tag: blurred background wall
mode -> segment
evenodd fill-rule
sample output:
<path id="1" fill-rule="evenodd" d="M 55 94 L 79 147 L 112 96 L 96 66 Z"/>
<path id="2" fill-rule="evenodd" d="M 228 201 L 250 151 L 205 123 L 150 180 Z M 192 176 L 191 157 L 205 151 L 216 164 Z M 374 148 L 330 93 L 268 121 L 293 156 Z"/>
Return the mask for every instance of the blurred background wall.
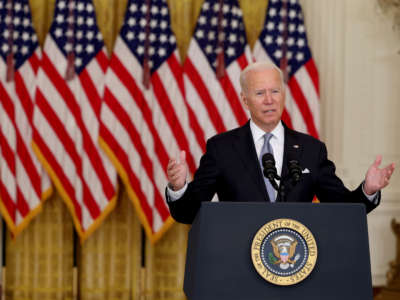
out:
<path id="1" fill-rule="evenodd" d="M 393 15 L 383 13 L 376 0 L 328 1 L 302 0 L 309 40 L 320 74 L 322 139 L 326 142 L 330 157 L 335 161 L 339 175 L 348 187 L 355 188 L 364 177 L 366 169 L 378 153 L 383 155 L 385 165 L 391 162 L 399 162 L 400 152 L 400 120 L 398 116 L 400 109 L 400 33 L 394 30 Z M 400 176 L 398 169 L 393 176 L 391 185 L 382 192 L 382 201 L 380 206 L 368 216 L 373 283 L 377 285 L 385 284 L 389 261 L 395 258 L 395 239 L 390 227 L 390 220 L 394 217 L 400 218 Z"/>

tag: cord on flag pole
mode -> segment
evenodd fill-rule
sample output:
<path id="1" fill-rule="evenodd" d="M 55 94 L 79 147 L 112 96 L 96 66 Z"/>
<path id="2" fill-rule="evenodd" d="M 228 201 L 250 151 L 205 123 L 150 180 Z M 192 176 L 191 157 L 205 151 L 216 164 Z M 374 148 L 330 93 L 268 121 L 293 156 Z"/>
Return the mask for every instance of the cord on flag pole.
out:
<path id="1" fill-rule="evenodd" d="M 283 1 L 282 6 L 283 17 L 282 18 L 284 27 L 282 37 L 283 35 L 283 42 L 281 48 L 282 52 L 282 56 L 280 60 L 280 69 L 282 70 L 284 77 L 284 81 L 287 85 L 289 77 L 288 62 L 287 54 L 288 50 L 287 40 L 288 40 L 288 5 L 287 1 Z"/>
<path id="2" fill-rule="evenodd" d="M 13 7 L 14 5 L 13 0 L 8 0 L 7 3 L 7 17 L 10 21 L 8 22 L 7 29 L 9 33 L 7 45 L 8 47 L 8 53 L 6 59 L 7 70 L 6 75 L 6 82 L 10 82 L 14 80 L 14 75 L 15 71 L 14 66 L 14 55 L 13 51 L 14 45 L 13 41 L 14 33 L 13 14 Z"/>
<path id="3" fill-rule="evenodd" d="M 66 71 L 65 78 L 68 81 L 73 79 L 75 74 L 75 65 L 74 67 L 75 62 L 74 43 L 75 43 L 74 34 L 74 19 L 75 15 L 74 12 L 74 8 L 75 0 L 69 0 L 68 3 L 68 7 L 69 9 L 67 23 L 68 21 L 68 28 L 67 32 L 70 32 L 69 37 L 68 35 L 67 46 L 71 47 L 67 50 L 67 67 Z"/>
<path id="4" fill-rule="evenodd" d="M 150 86 L 151 73 L 150 66 L 149 47 L 150 49 L 150 16 L 151 18 L 150 12 L 151 0 L 146 0 L 147 11 L 146 12 L 146 19 L 145 36 L 144 47 L 143 68 L 143 75 L 142 82 L 146 90 L 148 90 Z"/>
<path id="5" fill-rule="evenodd" d="M 225 76 L 225 71 L 224 42 L 223 21 L 224 17 L 223 10 L 223 4 L 224 0 L 219 0 L 219 4 L 218 25 L 218 29 L 217 33 L 218 39 L 218 47 L 217 45 L 218 52 L 216 62 L 216 74 L 218 79 L 219 79 Z"/>

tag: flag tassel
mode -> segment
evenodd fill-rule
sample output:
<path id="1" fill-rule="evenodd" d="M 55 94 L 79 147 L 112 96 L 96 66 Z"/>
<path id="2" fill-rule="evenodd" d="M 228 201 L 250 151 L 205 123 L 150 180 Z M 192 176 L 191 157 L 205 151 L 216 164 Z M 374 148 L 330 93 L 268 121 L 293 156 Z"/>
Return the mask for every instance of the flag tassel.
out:
<path id="1" fill-rule="evenodd" d="M 143 77 L 142 82 L 145 88 L 148 89 L 149 89 L 150 85 L 150 75 L 151 75 L 150 71 L 149 62 L 147 58 L 145 58 L 143 62 Z"/>
<path id="2" fill-rule="evenodd" d="M 216 70 L 217 78 L 219 79 L 223 77 L 224 77 L 225 73 L 225 68 L 224 53 L 222 49 L 218 54 L 217 59 L 217 66 Z"/>
<path id="3" fill-rule="evenodd" d="M 74 66 L 75 56 L 74 52 L 69 52 L 67 56 L 67 66 L 65 78 L 67 80 L 72 80 L 75 74 L 75 71 Z"/>
<path id="4" fill-rule="evenodd" d="M 13 81 L 14 79 L 14 75 L 15 71 L 14 66 L 14 57 L 12 52 L 10 50 L 10 52 L 7 56 L 6 60 L 7 66 L 6 81 L 9 82 Z"/>

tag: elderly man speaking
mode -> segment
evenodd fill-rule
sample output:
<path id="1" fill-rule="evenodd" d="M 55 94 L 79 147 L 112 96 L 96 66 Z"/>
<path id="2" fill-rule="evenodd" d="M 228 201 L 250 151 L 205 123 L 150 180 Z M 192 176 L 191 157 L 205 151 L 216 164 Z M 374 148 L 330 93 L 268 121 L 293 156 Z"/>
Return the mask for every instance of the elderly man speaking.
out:
<path id="1" fill-rule="evenodd" d="M 173 219 L 183 223 L 192 223 L 202 201 L 211 201 L 214 195 L 218 195 L 219 201 L 242 201 L 261 202 L 266 201 L 311 202 L 316 195 L 321 202 L 349 202 L 364 203 L 368 213 L 380 203 L 380 190 L 388 185 L 395 167 L 393 163 L 383 168 L 379 168 L 382 159 L 379 155 L 366 172 L 365 179 L 356 190 L 350 191 L 336 175 L 334 163 L 327 158 L 327 150 L 324 143 L 308 135 L 290 129 L 280 120 L 285 104 L 285 91 L 282 72 L 278 67 L 269 63 L 257 62 L 246 67 L 240 75 L 241 99 L 245 107 L 250 113 L 251 119 L 243 126 L 212 137 L 207 142 L 206 153 L 202 156 L 199 167 L 192 182 L 187 183 L 187 168 L 185 160 L 186 154 L 182 150 L 179 160 L 170 159 L 167 169 L 169 183 L 165 193 Z M 268 159 L 267 164 L 275 162 L 277 178 L 285 178 L 289 175 L 290 161 L 295 161 L 302 175 L 296 184 L 292 184 L 284 197 L 276 191 L 280 181 L 268 180 L 263 174 L 263 157 Z"/>

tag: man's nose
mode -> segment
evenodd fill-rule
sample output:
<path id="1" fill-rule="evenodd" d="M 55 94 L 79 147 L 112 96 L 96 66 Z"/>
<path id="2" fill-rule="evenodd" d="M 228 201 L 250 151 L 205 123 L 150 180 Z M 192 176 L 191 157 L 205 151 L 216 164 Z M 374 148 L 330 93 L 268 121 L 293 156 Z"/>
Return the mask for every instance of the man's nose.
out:
<path id="1" fill-rule="evenodd" d="M 265 94 L 264 101 L 266 104 L 270 104 L 273 103 L 273 99 L 272 94 L 270 91 L 267 91 Z"/>

